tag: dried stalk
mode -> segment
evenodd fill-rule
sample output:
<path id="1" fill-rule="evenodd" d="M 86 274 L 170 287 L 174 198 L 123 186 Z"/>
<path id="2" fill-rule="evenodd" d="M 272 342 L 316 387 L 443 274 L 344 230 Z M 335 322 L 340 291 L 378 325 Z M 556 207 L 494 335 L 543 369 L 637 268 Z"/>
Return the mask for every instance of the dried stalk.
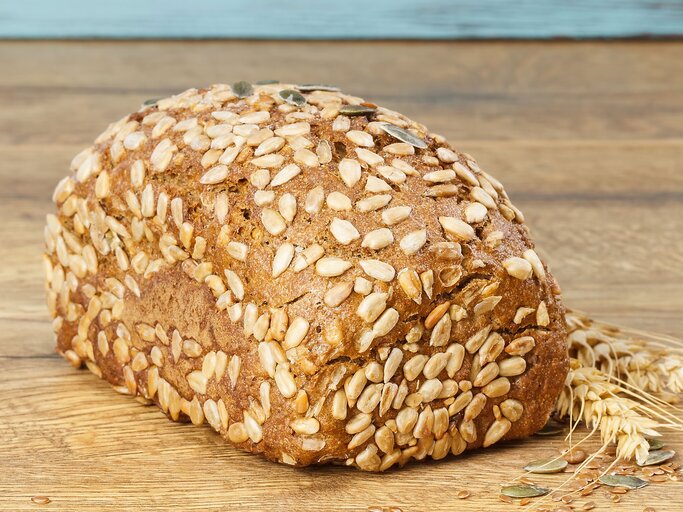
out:
<path id="1" fill-rule="evenodd" d="M 683 430 L 683 421 L 671 412 L 675 409 L 671 404 L 683 388 L 683 344 L 660 336 L 620 329 L 614 326 L 593 321 L 583 314 L 571 311 L 566 316 L 569 329 L 568 346 L 571 363 L 565 386 L 556 404 L 556 413 L 561 418 L 570 417 L 572 432 L 580 421 L 600 435 L 603 448 L 612 443 L 617 443 L 617 457 L 628 460 L 635 458 L 640 463 L 647 458 L 649 446 L 646 437 L 658 437 L 663 429 Z"/>

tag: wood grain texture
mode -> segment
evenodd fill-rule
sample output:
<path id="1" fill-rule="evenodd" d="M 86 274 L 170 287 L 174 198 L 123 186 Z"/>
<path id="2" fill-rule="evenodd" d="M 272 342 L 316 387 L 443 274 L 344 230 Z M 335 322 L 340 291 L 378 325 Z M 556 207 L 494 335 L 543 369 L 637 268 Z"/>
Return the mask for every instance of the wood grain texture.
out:
<path id="1" fill-rule="evenodd" d="M 596 38 L 682 35 L 683 31 L 683 7 L 677 0 L 573 0 L 569 2 L 562 0 L 425 0 L 319 0 L 315 2 L 264 0 L 195 0 L 190 3 L 179 0 L 119 0 L 114 4 L 84 0 L 57 2 L 50 0 L 24 0 L 20 2 L 5 2 L 0 8 L 0 37 L 26 38 L 228 38 L 285 39 L 438 39 L 553 38 L 557 37 Z"/>
<path id="2" fill-rule="evenodd" d="M 683 60 L 683 43 L 550 44 L 468 43 L 145 43 L 0 43 L 3 66 L 0 83 L 0 235 L 0 437 L 0 510 L 138 511 L 143 510 L 366 510 L 368 506 L 400 506 L 404 512 L 508 510 L 497 498 L 498 484 L 520 475 L 523 462 L 549 455 L 562 446 L 562 439 L 537 437 L 435 463 L 419 464 L 378 476 L 338 467 L 297 470 L 268 463 L 228 447 L 209 428 L 170 423 L 160 412 L 117 394 L 88 372 L 74 370 L 55 353 L 43 296 L 40 260 L 44 214 L 53 210 L 49 198 L 55 183 L 66 171 L 69 159 L 111 121 L 136 108 L 143 99 L 211 82 L 274 77 L 285 80 L 331 82 L 424 121 L 478 159 L 482 166 L 502 180 L 516 205 L 523 209 L 540 248 L 563 288 L 566 303 L 606 320 L 681 336 L 683 328 L 683 70 L 673 64 Z M 648 487 L 625 497 L 617 510 L 636 512 L 649 505 L 659 510 L 675 510 L 683 501 L 681 484 Z M 29 500 L 34 495 L 48 495 L 53 502 L 40 508 Z M 683 434 L 667 434 L 671 446 L 683 451 Z M 457 500 L 456 491 L 466 488 L 474 493 L 467 501 Z M 559 484 L 562 475 L 537 479 L 549 485 Z M 606 494 L 591 498 L 609 511 Z"/>

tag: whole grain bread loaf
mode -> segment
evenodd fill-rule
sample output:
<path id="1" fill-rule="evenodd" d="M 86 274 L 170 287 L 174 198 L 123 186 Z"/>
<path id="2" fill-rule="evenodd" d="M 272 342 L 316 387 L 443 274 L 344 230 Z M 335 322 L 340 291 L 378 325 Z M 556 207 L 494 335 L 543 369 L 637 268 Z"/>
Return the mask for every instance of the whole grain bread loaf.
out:
<path id="1" fill-rule="evenodd" d="M 72 174 L 59 183 L 53 196 L 59 213 L 47 215 L 45 264 L 48 300 L 59 352 L 77 367 L 83 365 L 119 390 L 155 402 L 172 419 L 208 424 L 232 444 L 275 461 L 299 466 L 332 461 L 375 472 L 429 457 L 437 459 L 507 439 L 528 436 L 544 425 L 565 379 L 568 365 L 564 313 L 555 281 L 535 252 L 521 212 L 513 206 L 499 181 L 482 170 L 469 155 L 453 150 L 444 138 L 400 114 L 329 87 L 242 83 L 216 85 L 152 102 L 108 127 L 71 165 Z"/>

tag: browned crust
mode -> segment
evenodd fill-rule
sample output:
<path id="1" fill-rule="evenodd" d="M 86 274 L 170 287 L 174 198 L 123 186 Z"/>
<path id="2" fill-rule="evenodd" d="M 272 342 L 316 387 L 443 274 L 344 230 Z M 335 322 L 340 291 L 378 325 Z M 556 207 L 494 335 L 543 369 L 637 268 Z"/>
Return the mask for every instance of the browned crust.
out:
<path id="1" fill-rule="evenodd" d="M 415 354 L 434 356 L 453 344 L 462 344 L 487 325 L 509 345 L 513 339 L 532 335 L 536 346 L 526 354 L 526 371 L 509 379 L 511 389 L 504 396 L 488 398 L 482 411 L 473 419 L 477 435 L 467 443 L 467 449 L 481 446 L 492 424 L 506 424 L 498 404 L 510 398 L 523 403 L 523 413 L 499 439 L 524 438 L 540 428 L 547 419 L 567 375 L 566 329 L 557 287 L 546 267 L 521 280 L 509 274 L 502 263 L 511 257 L 520 257 L 533 246 L 521 216 L 492 177 L 482 174 L 470 156 L 457 153 L 458 160 L 496 195 L 498 208 L 488 208 L 485 221 L 473 223 L 475 238 L 459 245 L 462 255 L 444 259 L 433 247 L 453 239 L 441 228 L 440 215 L 463 219 L 465 206 L 471 203 L 471 185 L 460 178 L 449 180 L 459 188 L 453 197 L 424 197 L 433 185 L 420 177 L 430 171 L 453 168 L 449 163 L 424 161 L 440 147 L 448 147 L 442 139 L 402 117 L 386 118 L 406 123 L 426 140 L 430 148 L 400 157 L 418 172 L 390 188 L 391 206 L 412 206 L 411 217 L 390 228 L 395 242 L 378 251 L 360 246 L 364 234 L 384 226 L 381 212 L 333 211 L 325 206 L 313 215 L 303 210 L 306 194 L 316 186 L 346 194 L 354 205 L 369 194 L 362 189 L 368 175 L 378 176 L 376 167 L 364 164 L 360 184 L 347 188 L 337 173 L 343 145 L 348 159 L 356 146 L 318 114 L 310 121 L 312 150 L 325 139 L 333 150 L 331 163 L 305 169 L 296 178 L 274 189 L 276 200 L 267 206 L 256 205 L 250 175 L 257 169 L 249 163 L 254 149 L 241 151 L 226 180 L 209 186 L 198 183 L 206 170 L 200 162 L 206 150 L 193 150 L 181 131 L 150 140 L 151 125 L 141 127 L 147 138 L 139 149 L 127 151 L 117 160 L 110 154 L 116 127 L 99 141 L 94 151 L 102 155 L 98 174 L 108 173 L 110 184 L 104 197 L 96 197 L 96 176 L 75 184 L 69 194 L 57 192 L 59 229 L 51 219 L 46 230 L 49 305 L 56 320 L 58 351 L 77 364 L 85 361 L 90 369 L 114 385 L 156 401 L 173 419 L 190 416 L 196 423 L 206 415 L 208 400 L 225 406 L 225 413 L 213 425 L 228 441 L 273 460 L 299 465 L 333 461 L 375 470 L 431 455 L 435 458 L 461 451 L 463 411 L 449 415 L 448 429 L 411 439 L 397 434 L 392 453 L 377 452 L 374 435 L 349 449 L 353 435 L 344 431 L 348 420 L 360 411 L 350 408 L 345 421 L 332 416 L 332 397 L 357 370 L 375 362 L 384 367 L 389 348 L 402 348 L 403 362 L 388 383 L 401 384 L 404 363 Z M 121 269 L 114 254 L 97 254 L 97 272 L 81 270 L 76 244 L 95 244 L 91 230 L 78 228 L 80 212 L 103 212 L 133 231 L 134 217 L 143 223 L 148 233 L 138 240 L 105 230 L 112 248 L 119 243 L 131 259 L 141 251 L 151 261 L 164 259 L 158 245 L 162 234 L 182 238 L 169 213 L 163 219 L 139 216 L 125 199 L 131 189 L 142 202 L 141 187 L 131 187 L 131 167 L 136 160 L 148 162 L 157 143 L 168 135 L 179 151 L 163 173 L 146 173 L 144 186 L 151 185 L 156 204 L 160 193 L 183 200 L 183 220 L 193 226 L 192 244 L 200 236 L 206 240 L 206 251 L 182 262 L 160 264 L 160 269 L 147 275 Z M 222 269 L 232 269 L 245 284 L 244 304 L 254 303 L 259 315 L 285 307 L 290 321 L 299 315 L 311 323 L 305 340 L 287 353 L 298 393 L 306 392 L 309 406 L 297 413 L 297 395 L 286 398 L 260 361 L 257 339 L 215 306 L 217 295 L 196 272 L 197 263 L 211 263 L 209 272 L 227 284 Z M 358 277 L 369 278 L 375 290 L 389 293 L 388 306 L 398 311 L 399 321 L 387 334 L 376 338 L 365 351 L 357 342 L 368 325 L 355 313 L 364 296 L 353 291 L 338 307 L 325 305 L 325 292 L 332 286 Z M 354 263 L 341 277 L 321 277 L 313 264 L 299 273 L 289 269 L 274 280 L 270 275 L 275 248 L 286 242 L 302 248 L 318 242 L 326 253 Z M 225 94 L 212 108 L 197 112 L 170 100 L 167 113 L 178 120 L 195 117 L 206 126 L 218 124 L 210 112 L 231 109 L 241 114 L 262 108 L 270 111 L 269 127 L 276 128 L 288 122 L 266 87 L 250 106 Z M 395 277 L 389 282 L 370 279 L 357 262 L 368 258 L 379 259 L 397 270 L 435 271 L 432 299 L 423 291 L 419 305 L 408 297 Z M 458 320 L 455 308 L 445 313 L 453 318 L 448 344 L 431 347 L 429 328 L 417 341 L 407 334 L 445 300 L 465 309 L 468 316 Z M 233 386 L 227 369 L 220 380 L 209 378 L 204 392 L 198 392 L 188 382 L 188 374 L 201 371 L 206 355 L 220 353 L 240 359 L 240 370 Z M 281 235 L 271 235 L 259 220 L 264 207 L 275 208 L 285 192 L 297 197 L 297 215 Z M 458 394 L 415 405 L 416 411 L 446 409 L 471 386 L 473 357 L 467 352 L 461 367 L 453 376 L 442 370 L 435 379 L 459 383 Z M 244 425 L 246 411 L 253 417 L 264 416 L 259 389 L 264 382 L 270 383 L 270 414 L 258 419 L 260 437 L 244 440 L 228 433 L 231 425 Z M 328 229 L 334 216 L 351 221 L 362 237 L 348 245 L 339 245 Z M 399 248 L 399 239 L 417 229 L 426 229 L 428 243 L 410 256 Z M 379 412 L 380 405 L 372 410 L 372 428 L 396 427 L 396 414 L 408 405 Z M 201 353 L 174 355 L 171 340 L 174 329 L 185 340 L 197 340 Z M 315 416 L 320 430 L 310 434 L 293 432 L 291 420 Z M 121 360 L 113 348 L 120 322 L 131 335 L 124 341 L 130 361 Z M 225 251 L 228 239 L 249 245 L 249 257 L 242 263 Z M 139 298 L 126 287 L 123 296 L 112 296 L 112 277 L 122 284 L 130 274 L 139 287 Z M 223 224 L 216 220 L 215 199 L 222 192 L 229 198 L 229 212 Z M 489 296 L 502 297 L 491 311 L 476 315 L 477 304 Z M 383 132 L 373 134 L 374 151 L 398 141 Z M 367 117 L 350 117 L 352 130 L 374 131 Z M 440 282 L 441 271 L 453 267 L 462 273 L 455 284 Z M 134 114 L 118 125 L 120 130 L 156 111 L 156 107 Z M 166 335 L 143 339 L 139 326 L 156 327 Z M 270 175 L 293 161 L 293 151 L 288 144 L 280 152 L 285 158 Z M 426 377 L 407 382 L 409 396 L 414 395 Z M 303 449 L 304 439 L 324 446 L 318 450 Z M 79 209 L 69 206 L 70 197 L 83 197 Z M 530 314 L 515 321 L 519 308 L 529 308 Z M 60 238 L 69 260 L 55 248 Z M 192 413 L 192 403 L 204 405 L 204 411 Z M 537 311 L 541 303 L 547 308 L 548 319 Z M 271 330 L 265 340 L 280 341 Z M 395 156 L 381 152 L 388 164 Z M 499 233 L 500 243 L 494 244 L 492 233 Z M 152 362 L 162 353 L 163 365 Z M 510 356 L 503 351 L 496 362 Z M 343 102 L 358 102 L 341 95 Z"/>

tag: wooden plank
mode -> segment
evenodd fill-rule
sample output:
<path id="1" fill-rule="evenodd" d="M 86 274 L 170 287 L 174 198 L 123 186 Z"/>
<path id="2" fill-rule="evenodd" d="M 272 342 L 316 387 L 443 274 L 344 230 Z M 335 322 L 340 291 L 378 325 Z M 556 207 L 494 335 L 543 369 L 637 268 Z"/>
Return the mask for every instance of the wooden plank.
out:
<path id="1" fill-rule="evenodd" d="M 286 77 L 309 74 L 347 55 L 361 60 L 364 66 L 342 65 L 330 71 L 341 84 L 428 122 L 503 181 L 512 199 L 525 213 L 541 252 L 546 257 L 563 288 L 565 302 L 609 321 L 680 336 L 683 331 L 683 225 L 683 139 L 680 113 L 683 73 L 666 66 L 670 58 L 683 55 L 683 43 L 645 44 L 444 44 L 357 43 L 308 45 L 308 59 L 281 61 L 290 50 L 303 47 L 297 43 L 147 43 L 0 43 L 0 54 L 7 58 L 0 81 L 0 235 L 0 333 L 0 508 L 16 511 L 37 509 L 30 497 L 47 494 L 53 501 L 42 510 L 115 511 L 164 510 L 365 510 L 370 506 L 399 506 L 404 512 L 506 510 L 510 507 L 498 501 L 498 484 L 521 475 L 521 463 L 550 455 L 563 446 L 561 438 L 533 438 L 435 463 L 421 464 L 379 476 L 336 466 L 295 470 L 243 454 L 226 445 L 207 428 L 171 423 L 155 409 L 117 394 L 88 372 L 74 370 L 53 353 L 53 341 L 44 303 L 40 262 L 44 213 L 53 210 L 49 200 L 55 182 L 63 175 L 73 154 L 87 144 L 99 129 L 152 93 L 189 87 L 191 77 L 208 84 L 227 68 L 248 79 L 249 67 L 233 55 L 222 60 L 220 55 L 258 51 L 253 80 L 273 70 Z M 679 485 L 652 486 L 624 497 L 618 510 L 639 512 L 648 505 L 664 511 L 683 500 Z M 626 102 L 609 105 L 610 123 L 582 117 L 608 99 L 613 88 L 635 103 L 622 112 Z M 404 70 L 412 62 L 431 62 L 407 84 L 393 67 L 385 73 L 369 72 L 395 56 Z M 576 103 L 562 110 L 561 126 L 548 102 L 559 95 L 560 106 L 575 91 Z M 507 108 L 536 96 L 549 98 L 534 111 Z M 665 435 L 673 449 L 683 450 L 683 433 Z M 558 485 L 566 474 L 538 478 L 544 485 Z M 606 509 L 610 498 L 602 490 L 592 499 Z M 468 488 L 474 496 L 461 502 L 456 497 L 458 490 Z M 434 91 L 449 91 L 454 82 L 465 93 L 437 95 Z M 152 61 L 160 63 L 149 72 L 134 74 Z M 459 110 L 472 112 L 466 123 L 459 120 Z M 668 129 L 649 127 L 668 119 Z M 543 125 L 555 126 L 555 133 L 543 133 Z M 507 99 L 489 106 L 501 94 Z M 658 93 L 664 99 L 653 108 Z"/>
<path id="2" fill-rule="evenodd" d="M 378 0 L 371 2 L 361 0 L 304 2 L 280 2 L 273 0 L 253 0 L 247 4 L 236 0 L 196 0 L 189 4 L 180 0 L 120 0 L 113 5 L 85 0 L 71 0 L 66 3 L 47 0 L 25 0 L 21 2 L 5 2 L 0 11 L 0 37 L 31 38 L 247 38 L 264 39 L 438 39 L 549 38 L 562 37 L 589 38 L 680 35 L 683 12 L 676 1 L 640 0 L 576 0 L 569 2 L 558 0 L 527 0 L 515 2 L 504 0 L 426 0 Z"/>
<path id="3" fill-rule="evenodd" d="M 683 139 L 683 89 L 683 66 L 672 66 L 673 62 L 683 62 L 683 46 L 677 43 L 657 43 L 656 50 L 648 44 L 624 43 L 539 44 L 527 43 L 433 43 L 417 44 L 352 42 L 311 44 L 294 42 L 274 43 L 217 42 L 203 43 L 154 42 L 136 43 L 20 43 L 5 44 L 3 58 L 15 72 L 0 75 L 0 143 L 87 143 L 110 122 L 137 108 L 143 100 L 213 83 L 273 78 L 296 83 L 317 82 L 337 84 L 352 93 L 405 112 L 462 145 L 463 140 L 510 140 Z M 145 72 L 152 62 L 155 73 Z"/>
<path id="4" fill-rule="evenodd" d="M 432 463 L 417 464 L 386 474 L 369 474 L 342 467 L 291 468 L 266 462 L 225 445 L 209 428 L 169 422 L 156 408 L 143 406 L 112 391 L 109 386 L 87 372 L 74 370 L 59 359 L 0 359 L 0 400 L 3 410 L 0 437 L 6 464 L 0 474 L 0 501 L 9 511 L 36 510 L 29 497 L 46 494 L 54 501 L 40 510 L 116 511 L 165 510 L 271 510 L 360 511 L 372 506 L 399 506 L 404 512 L 507 510 L 498 500 L 498 483 L 523 474 L 520 463 L 556 453 L 563 446 L 562 437 L 538 437 L 506 443 L 493 450 L 482 450 L 454 459 Z M 674 485 L 652 486 L 625 497 L 618 509 L 627 512 L 641 511 L 644 504 L 666 511 L 671 499 L 682 493 Z M 537 477 L 544 485 L 557 486 L 567 478 L 566 474 Z M 683 446 L 683 436 L 679 433 L 666 436 L 670 445 Z M 590 500 L 611 504 L 606 491 L 602 490 Z M 458 490 L 469 489 L 474 495 L 465 501 L 456 499 Z"/>

